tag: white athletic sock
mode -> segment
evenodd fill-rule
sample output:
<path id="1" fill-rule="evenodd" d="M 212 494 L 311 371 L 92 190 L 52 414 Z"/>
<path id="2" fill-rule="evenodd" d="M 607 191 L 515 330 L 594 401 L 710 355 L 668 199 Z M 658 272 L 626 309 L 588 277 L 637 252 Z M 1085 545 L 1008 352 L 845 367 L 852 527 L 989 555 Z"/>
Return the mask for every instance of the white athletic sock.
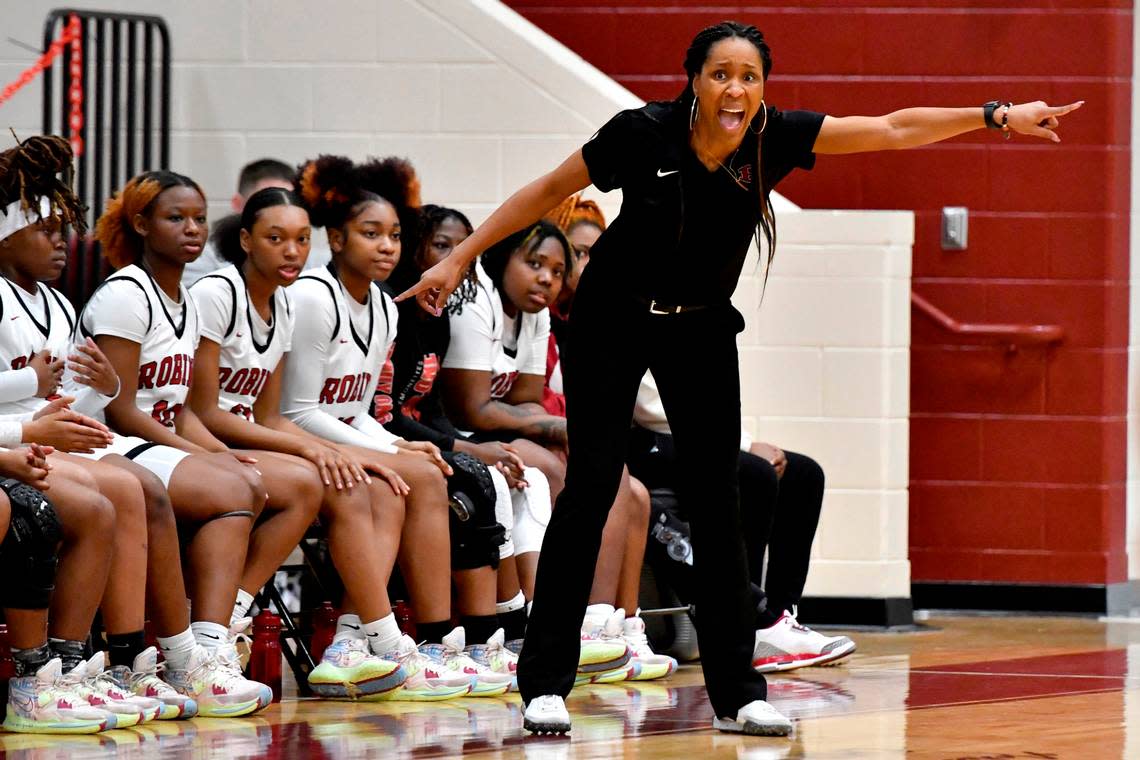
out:
<path id="1" fill-rule="evenodd" d="M 362 627 L 362 623 L 359 617 L 355 614 L 341 614 L 337 620 L 336 632 L 334 636 L 334 640 L 346 638 L 353 638 L 362 639 L 366 637 Z"/>
<path id="2" fill-rule="evenodd" d="M 184 631 L 171 637 L 158 637 L 157 642 L 160 650 L 169 667 L 174 670 L 183 670 L 197 644 L 195 636 L 190 627 Z"/>
<path id="3" fill-rule="evenodd" d="M 191 629 L 197 643 L 212 652 L 219 647 L 229 643 L 229 631 L 227 627 L 221 624 L 203 621 L 196 621 L 191 623 Z"/>
<path id="4" fill-rule="evenodd" d="M 255 600 L 254 596 L 243 589 L 238 588 L 236 595 L 236 599 L 230 621 L 230 625 L 234 625 L 240 619 L 247 616 Z"/>
<path id="5" fill-rule="evenodd" d="M 367 636 L 370 650 L 378 656 L 391 651 L 395 649 L 402 636 L 402 634 L 393 612 L 390 614 L 380 619 L 363 624 L 363 629 Z"/>
<path id="6" fill-rule="evenodd" d="M 507 601 L 496 603 L 496 614 L 505 614 L 522 608 L 526 606 L 526 599 L 521 589 L 513 598 Z"/>
<path id="7" fill-rule="evenodd" d="M 586 609 L 583 625 L 603 625 L 608 618 L 615 612 L 615 607 L 611 604 L 602 603 L 588 605 Z"/>

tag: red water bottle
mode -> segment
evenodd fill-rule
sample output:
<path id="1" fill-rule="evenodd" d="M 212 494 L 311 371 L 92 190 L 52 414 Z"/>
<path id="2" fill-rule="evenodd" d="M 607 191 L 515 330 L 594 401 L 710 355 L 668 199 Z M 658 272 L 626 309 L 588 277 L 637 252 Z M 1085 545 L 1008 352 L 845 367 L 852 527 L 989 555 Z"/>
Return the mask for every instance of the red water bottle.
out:
<path id="1" fill-rule="evenodd" d="M 412 610 L 411 606 L 401 599 L 393 607 L 393 612 L 401 632 L 409 636 L 414 639 L 416 638 L 416 629 L 413 620 Z"/>
<path id="2" fill-rule="evenodd" d="M 9 685 L 9 679 L 16 676 L 15 663 L 11 652 L 8 632 L 6 624 L 0 624 L 0 700 L 0 704 L 7 704 Z"/>
<path id="3" fill-rule="evenodd" d="M 331 602 L 325 601 L 312 614 L 312 623 L 313 631 L 310 643 L 310 653 L 315 663 L 319 663 L 325 650 L 331 644 L 336 632 L 337 622 L 337 614 Z"/>
<path id="4" fill-rule="evenodd" d="M 280 642 L 281 619 L 267 610 L 263 610 L 253 620 L 253 639 L 249 664 L 250 678 L 270 687 L 273 693 L 273 701 L 278 702 L 281 698 L 282 677 L 281 670 L 282 654 Z"/>

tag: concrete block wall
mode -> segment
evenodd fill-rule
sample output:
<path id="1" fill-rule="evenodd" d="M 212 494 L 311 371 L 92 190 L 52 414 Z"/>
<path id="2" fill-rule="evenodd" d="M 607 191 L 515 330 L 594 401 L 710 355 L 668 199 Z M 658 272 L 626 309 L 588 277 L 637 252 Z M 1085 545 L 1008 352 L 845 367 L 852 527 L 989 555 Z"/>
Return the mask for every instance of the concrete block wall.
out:
<path id="1" fill-rule="evenodd" d="M 908 557 L 908 494 L 910 287 L 913 215 L 908 212 L 802 211 L 778 216 L 780 245 L 761 305 L 762 273 L 744 277 L 735 298 L 748 323 L 740 342 L 743 405 L 746 425 L 755 438 L 815 457 L 827 475 L 825 502 L 805 594 L 821 597 L 909 598 L 910 568 Z M 749 260 L 745 272 L 757 272 L 755 259 Z"/>
<path id="2" fill-rule="evenodd" d="M 148 13 L 164 16 L 170 28 L 174 55 L 172 168 L 197 178 L 209 196 L 213 219 L 228 212 L 238 169 L 246 161 L 270 155 L 293 163 L 320 153 L 405 155 L 420 171 L 425 199 L 459 207 L 477 221 L 520 185 L 560 162 L 617 111 L 643 102 L 496 0 L 341 0 L 318 7 L 303 0 L 77 0 L 73 7 Z M 761 270 L 750 264 L 737 296 L 749 327 L 741 339 L 745 415 L 757 437 L 816 456 L 828 472 L 829 488 L 808 592 L 819 596 L 908 597 L 907 530 L 907 441 L 910 247 L 914 222 L 907 213 L 798 213 L 795 206 L 778 198 L 781 249 L 760 309 Z M 0 84 L 13 80 L 36 56 L 7 37 L 38 49 L 48 3 L 0 0 L 6 30 L 0 42 Z M 38 80 L 0 108 L 0 124 L 29 135 L 39 130 L 41 89 Z M 611 219 L 619 206 L 619 192 L 598 198 Z M 0 149 L 12 143 L 6 131 L 0 135 Z"/>

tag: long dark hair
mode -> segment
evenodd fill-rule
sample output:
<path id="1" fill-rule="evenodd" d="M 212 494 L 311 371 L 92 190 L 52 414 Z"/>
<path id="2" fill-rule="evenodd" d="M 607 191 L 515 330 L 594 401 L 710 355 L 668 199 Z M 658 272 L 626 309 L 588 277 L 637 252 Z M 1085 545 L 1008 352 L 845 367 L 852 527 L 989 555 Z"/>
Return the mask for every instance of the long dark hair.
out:
<path id="1" fill-rule="evenodd" d="M 407 289 L 417 282 L 426 269 L 425 254 L 437 229 L 446 220 L 453 219 L 465 228 L 468 235 L 473 233 L 474 228 L 468 217 L 459 210 L 434 204 L 425 204 L 418 211 L 416 223 L 402 228 L 402 239 L 403 249 L 409 255 L 402 255 L 388 280 L 391 287 L 398 292 Z M 475 263 L 471 263 L 464 278 L 454 292 L 447 306 L 449 315 L 461 313 L 463 305 L 474 300 L 478 282 Z"/>
<path id="2" fill-rule="evenodd" d="M 246 202 L 240 215 L 232 214 L 218 221 L 214 226 L 210 238 L 220 256 L 228 262 L 240 267 L 244 264 L 247 254 L 241 245 L 240 233 L 243 229 L 251 233 L 261 211 L 267 208 L 277 206 L 294 206 L 305 209 L 300 199 L 294 192 L 281 188 L 273 187 L 262 189 L 251 195 Z"/>
<path id="3" fill-rule="evenodd" d="M 687 115 L 694 102 L 693 82 L 702 69 L 712 47 L 719 41 L 732 38 L 740 38 L 748 41 L 757 49 L 762 63 L 763 77 L 766 83 L 772 68 L 771 51 L 762 33 L 755 26 L 733 21 L 724 21 L 701 30 L 693 39 L 686 53 L 683 66 L 687 76 L 686 85 L 676 99 L 683 113 Z M 770 268 L 775 254 L 777 238 L 775 217 L 769 188 L 764 187 L 761 169 L 762 134 L 753 128 L 757 135 L 757 178 L 759 195 L 760 213 L 756 234 L 757 249 L 761 251 L 760 238 L 762 234 L 767 244 L 767 265 L 765 269 L 765 287 Z M 757 118 L 766 120 L 766 114 L 758 114 Z"/>
<path id="4" fill-rule="evenodd" d="M 565 263 L 564 278 L 573 269 L 574 259 L 570 243 L 559 227 L 551 221 L 541 220 L 508 236 L 487 249 L 482 255 L 480 260 L 484 270 L 494 286 L 501 291 L 504 272 L 510 256 L 517 250 L 525 248 L 529 254 L 549 238 L 555 238 L 563 249 Z"/>

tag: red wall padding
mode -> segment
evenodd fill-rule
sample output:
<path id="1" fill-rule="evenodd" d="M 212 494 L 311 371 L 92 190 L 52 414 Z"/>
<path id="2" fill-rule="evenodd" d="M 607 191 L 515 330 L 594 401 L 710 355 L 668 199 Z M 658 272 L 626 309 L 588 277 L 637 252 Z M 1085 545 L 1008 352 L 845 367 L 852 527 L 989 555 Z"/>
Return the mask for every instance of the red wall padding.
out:
<path id="1" fill-rule="evenodd" d="M 1127 388 L 1132 4 L 1129 0 L 1032 0 L 1027 4 L 986 0 L 794 0 L 710 6 L 659 0 L 506 0 L 508 4 L 645 99 L 672 98 L 683 84 L 680 62 L 692 34 L 707 24 L 731 17 L 759 25 L 773 47 L 774 67 L 765 98 L 783 108 L 804 107 L 836 115 L 881 113 L 910 105 L 963 106 L 1000 98 L 1061 103 L 1085 98 L 1087 106 L 1064 123 L 1060 147 L 1020 136 L 1007 144 L 995 134 L 980 132 L 934 147 L 902 153 L 823 158 L 812 173 L 795 175 L 780 190 L 801 206 L 819 208 L 911 209 L 915 211 L 914 289 L 962 321 L 1060 323 L 1068 336 L 1059 348 L 1016 351 L 960 344 L 917 313 L 913 314 L 910 534 L 913 580 L 1095 584 L 1125 581 L 1125 469 Z M 967 251 L 943 252 L 939 245 L 940 209 L 951 204 L 970 208 L 970 245 Z"/>

